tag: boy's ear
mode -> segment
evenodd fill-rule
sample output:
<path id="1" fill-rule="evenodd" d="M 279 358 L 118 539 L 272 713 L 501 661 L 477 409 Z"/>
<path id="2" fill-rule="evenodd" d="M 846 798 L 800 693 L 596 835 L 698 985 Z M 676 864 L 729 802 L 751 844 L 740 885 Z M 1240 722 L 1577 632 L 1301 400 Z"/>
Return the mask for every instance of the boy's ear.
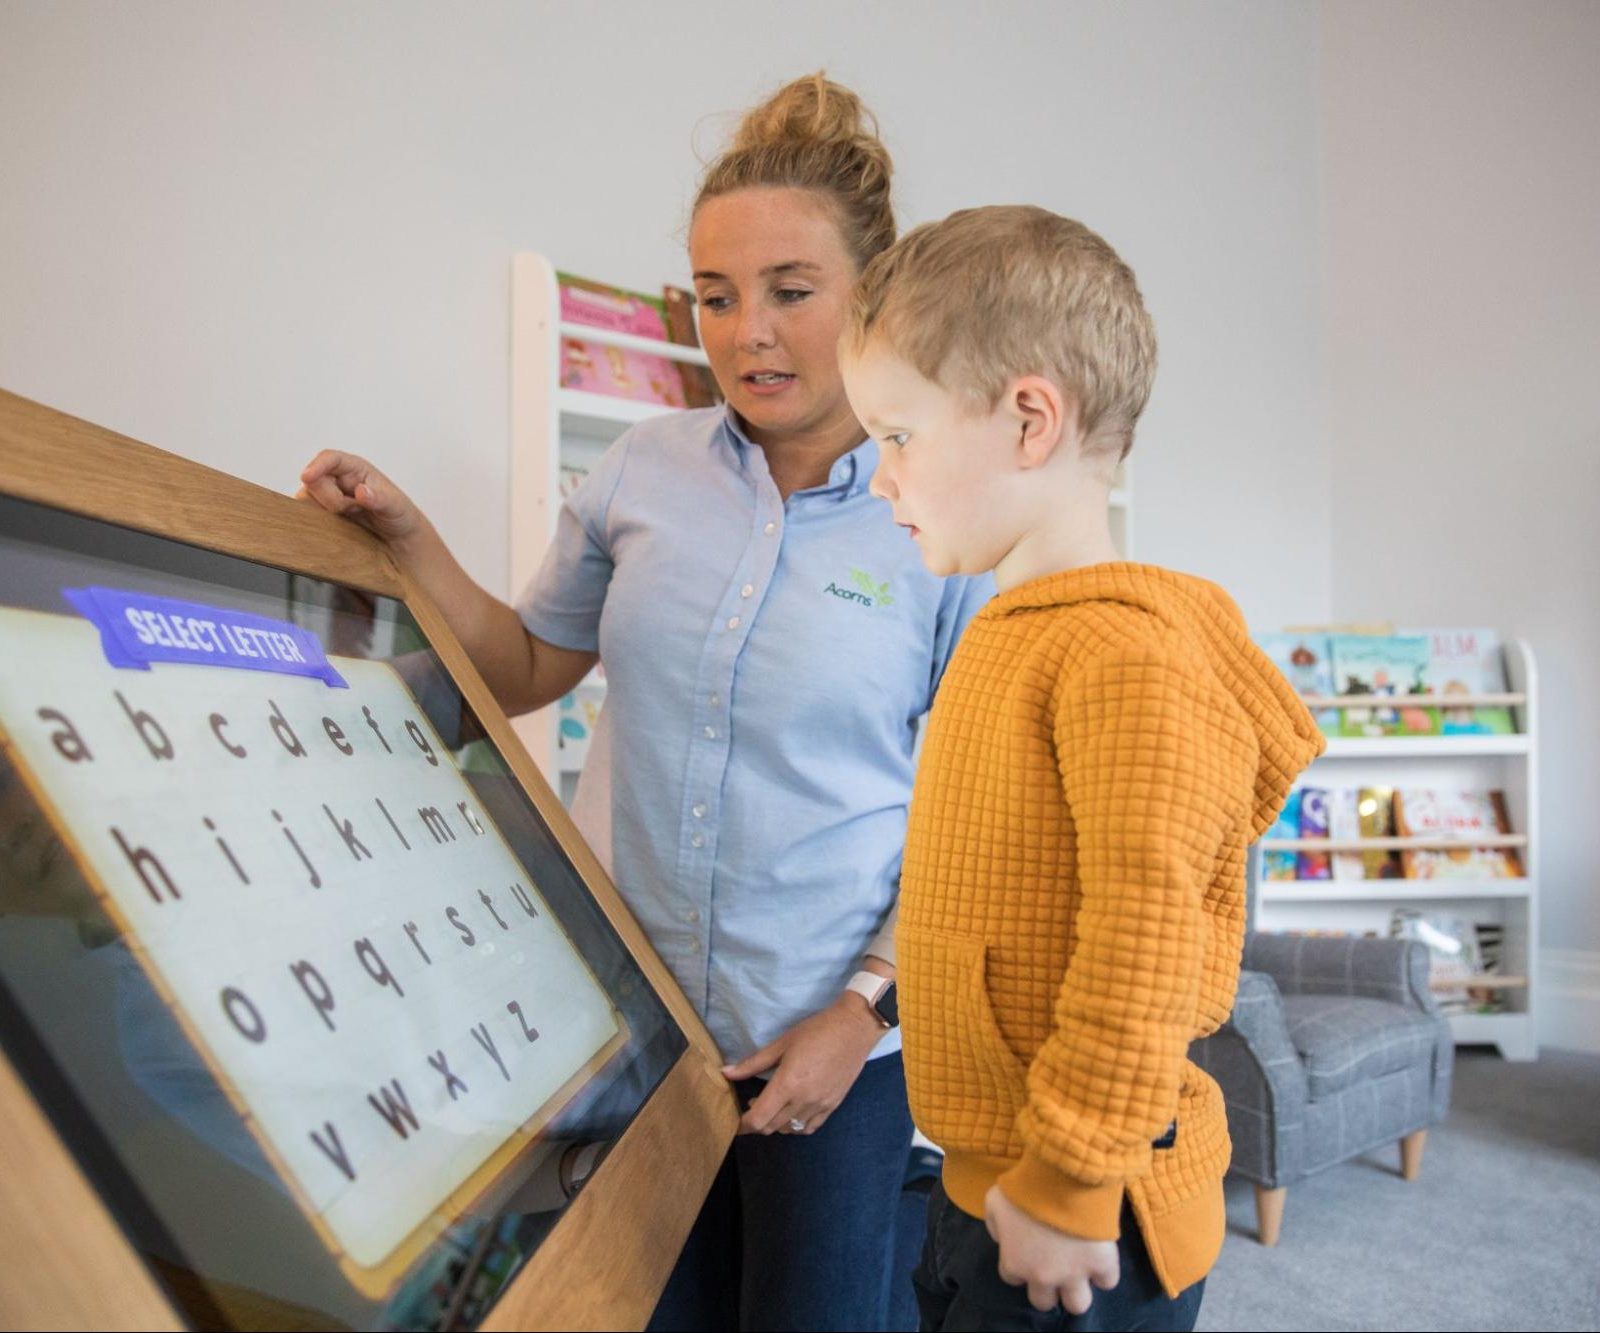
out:
<path id="1" fill-rule="evenodd" d="M 1077 399 L 1067 395 L 1048 377 L 1034 375 L 1020 378 L 1010 385 L 1004 399 L 1004 409 L 1018 426 L 1019 465 L 1025 469 L 1041 467 L 1051 459 L 1063 442 L 1076 434 L 1078 411 Z"/>

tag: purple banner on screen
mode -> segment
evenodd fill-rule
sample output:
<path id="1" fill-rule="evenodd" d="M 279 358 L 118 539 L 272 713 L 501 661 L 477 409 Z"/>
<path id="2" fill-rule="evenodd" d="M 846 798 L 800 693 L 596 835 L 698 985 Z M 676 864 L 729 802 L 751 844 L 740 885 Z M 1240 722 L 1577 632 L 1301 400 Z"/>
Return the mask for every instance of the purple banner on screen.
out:
<path id="1" fill-rule="evenodd" d="M 346 682 L 329 663 L 318 637 L 305 629 L 277 619 L 154 595 L 97 587 L 62 589 L 64 597 L 99 630 L 106 661 L 115 668 L 148 670 L 152 663 L 187 663 L 316 678 L 335 688 L 347 688 Z"/>

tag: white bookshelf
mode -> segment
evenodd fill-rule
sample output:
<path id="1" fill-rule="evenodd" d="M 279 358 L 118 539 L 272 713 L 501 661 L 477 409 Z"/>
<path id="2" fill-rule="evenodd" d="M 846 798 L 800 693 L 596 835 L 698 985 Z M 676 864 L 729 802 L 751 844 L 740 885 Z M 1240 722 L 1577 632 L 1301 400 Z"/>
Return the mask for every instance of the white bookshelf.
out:
<path id="1" fill-rule="evenodd" d="M 1532 1060 L 1537 1054 L 1539 864 L 1538 725 L 1536 666 L 1529 644 L 1515 639 L 1502 648 L 1510 691 L 1491 700 L 1510 707 L 1519 733 L 1500 736 L 1334 738 L 1299 781 L 1304 788 L 1423 787 L 1504 791 L 1512 834 L 1473 841 L 1473 845 L 1514 847 L 1523 863 L 1524 877 L 1511 879 L 1445 880 L 1264 881 L 1259 883 L 1254 928 L 1262 930 L 1342 930 L 1388 936 L 1391 911 L 1397 907 L 1418 906 L 1503 926 L 1502 984 L 1508 1011 L 1495 1014 L 1454 1014 L 1451 1021 L 1457 1044 L 1492 1044 L 1509 1060 Z M 1365 849 L 1463 845 L 1430 839 L 1263 839 L 1262 851 Z"/>
<path id="2" fill-rule="evenodd" d="M 703 366 L 710 365 L 702 349 L 562 321 L 555 265 L 543 254 L 522 251 L 512 257 L 511 439 L 507 600 L 514 599 L 535 574 L 554 535 L 560 504 L 560 476 L 563 463 L 589 468 L 629 426 L 679 409 L 560 387 L 560 338 L 569 336 Z M 559 738 L 560 705 L 514 719 L 513 726 L 553 787 L 570 804 L 587 750 L 586 744 L 563 745 Z M 1109 501 L 1112 537 L 1124 559 L 1133 559 L 1133 497 L 1131 468 L 1122 465 Z M 572 706 L 580 711 L 603 697 L 604 679 L 592 674 L 578 689 Z"/>
<path id="3" fill-rule="evenodd" d="M 510 525 L 507 598 L 514 599 L 537 571 L 554 534 L 560 507 L 560 480 L 562 464 L 591 468 L 608 446 L 632 424 L 682 409 L 562 388 L 559 373 L 561 336 L 573 336 L 594 343 L 644 351 L 678 362 L 708 365 L 705 353 L 700 349 L 562 321 L 555 266 L 544 255 L 526 251 L 512 257 Z M 564 713 L 583 713 L 603 698 L 604 678 L 591 674 L 575 692 L 577 698 L 513 720 L 515 729 L 555 790 L 570 802 L 588 745 L 561 742 L 559 723 Z"/>

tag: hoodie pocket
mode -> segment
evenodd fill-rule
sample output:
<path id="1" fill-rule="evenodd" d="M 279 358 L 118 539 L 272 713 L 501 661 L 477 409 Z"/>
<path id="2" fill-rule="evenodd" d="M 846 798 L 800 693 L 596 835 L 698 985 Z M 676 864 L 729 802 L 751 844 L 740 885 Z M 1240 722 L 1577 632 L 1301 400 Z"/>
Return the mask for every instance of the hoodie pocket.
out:
<path id="1" fill-rule="evenodd" d="M 986 945 L 979 939 L 901 925 L 897 932 L 898 978 L 904 1043 L 913 1114 L 920 1128 L 940 1147 L 997 1156 L 1014 1154 L 1017 1144 L 1014 1123 L 1026 1100 L 1026 1067 L 1005 1041 L 990 1005 L 986 977 Z"/>

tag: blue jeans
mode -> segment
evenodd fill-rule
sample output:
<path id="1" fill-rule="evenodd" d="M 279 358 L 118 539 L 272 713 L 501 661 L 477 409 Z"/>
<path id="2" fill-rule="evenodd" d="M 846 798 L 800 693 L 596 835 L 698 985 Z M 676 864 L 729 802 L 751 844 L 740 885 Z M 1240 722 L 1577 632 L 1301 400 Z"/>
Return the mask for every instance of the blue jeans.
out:
<path id="1" fill-rule="evenodd" d="M 1175 1299 L 1167 1297 L 1155 1274 L 1132 1210 L 1124 1205 L 1119 1242 L 1120 1282 L 1109 1292 L 1092 1287 L 1093 1303 L 1084 1315 L 1072 1316 L 1059 1304 L 1049 1313 L 1033 1309 L 1025 1287 L 1012 1286 L 998 1276 L 999 1251 L 983 1220 L 971 1217 L 951 1203 L 940 1183 L 930 1195 L 926 1242 L 915 1280 L 924 1333 L 954 1333 L 958 1330 L 1064 1330 L 1079 1333 L 1108 1333 L 1112 1330 L 1149 1330 L 1164 1333 L 1188 1333 L 1194 1327 L 1203 1294 L 1205 1278 L 1186 1289 Z"/>
<path id="2" fill-rule="evenodd" d="M 734 1141 L 648 1326 L 657 1333 L 685 1330 L 880 1330 L 886 1328 L 895 1283 L 908 1284 L 910 1274 L 894 1269 L 895 1225 L 910 1150 L 912 1129 L 906 1095 L 902 1057 L 897 1053 L 868 1061 L 850 1093 L 819 1130 L 810 1135 L 742 1135 Z M 765 1086 L 759 1079 L 735 1085 L 741 1105 L 747 1105 Z"/>

